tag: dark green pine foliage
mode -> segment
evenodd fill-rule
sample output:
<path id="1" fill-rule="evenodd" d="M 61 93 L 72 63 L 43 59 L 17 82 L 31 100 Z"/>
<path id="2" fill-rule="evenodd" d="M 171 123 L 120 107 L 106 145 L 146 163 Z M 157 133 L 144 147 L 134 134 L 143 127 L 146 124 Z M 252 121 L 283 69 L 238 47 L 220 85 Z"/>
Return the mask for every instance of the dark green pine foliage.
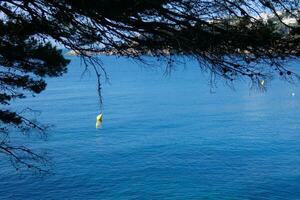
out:
<path id="1" fill-rule="evenodd" d="M 9 19 L 0 21 L 0 104 L 2 105 L 0 111 L 0 151 L 10 156 L 13 163 L 17 169 L 20 165 L 42 171 L 46 170 L 39 165 L 43 163 L 45 158 L 33 152 L 28 148 L 21 146 L 15 146 L 10 140 L 10 133 L 15 131 L 25 133 L 32 130 L 36 130 L 43 134 L 46 127 L 31 119 L 27 119 L 24 115 L 14 110 L 7 108 L 13 100 L 25 98 L 29 94 L 35 95 L 41 93 L 46 87 L 45 77 L 55 77 L 60 76 L 67 71 L 68 60 L 63 57 L 62 51 L 58 49 L 49 42 L 42 40 L 35 35 L 40 28 L 34 24 L 23 24 L 21 21 Z"/>
<path id="2" fill-rule="evenodd" d="M 47 77 L 54 77 L 59 76 L 66 72 L 67 68 L 66 67 L 69 62 L 62 55 L 62 51 L 53 46 L 48 42 L 46 43 L 42 42 L 35 38 L 34 26 L 31 31 L 27 29 L 23 31 L 24 28 L 21 23 L 18 23 L 10 21 L 5 22 L 1 21 L 0 24 L 0 64 L 1 68 L 0 75 L 1 90 L 0 97 L 0 103 L 7 105 L 13 99 L 26 97 L 21 91 L 26 90 L 34 94 L 37 94 L 41 92 L 46 88 L 46 84 L 43 78 Z M 21 124 L 22 120 L 15 112 L 6 110 L 0 110 L 0 120 L 6 124 L 10 123 L 17 125 Z"/>

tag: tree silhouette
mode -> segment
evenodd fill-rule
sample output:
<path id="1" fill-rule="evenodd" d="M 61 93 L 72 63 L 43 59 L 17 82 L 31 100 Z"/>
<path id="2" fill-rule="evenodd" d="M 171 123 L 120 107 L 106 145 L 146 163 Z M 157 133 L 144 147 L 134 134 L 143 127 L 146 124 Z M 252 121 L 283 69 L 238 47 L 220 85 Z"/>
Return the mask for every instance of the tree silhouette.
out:
<path id="1" fill-rule="evenodd" d="M 66 72 L 69 61 L 63 57 L 61 50 L 55 48 L 57 44 L 69 49 L 82 58 L 86 66 L 92 66 L 98 78 L 98 89 L 101 96 L 100 75 L 106 76 L 105 69 L 96 55 L 102 53 L 128 57 L 143 61 L 145 56 L 151 56 L 166 61 L 168 67 L 172 67 L 177 61 L 185 58 L 197 60 L 201 68 L 212 73 L 212 78 L 220 77 L 230 84 L 239 79 L 248 79 L 258 88 L 264 88 L 260 80 L 268 80 L 277 75 L 289 81 L 295 80 L 299 76 L 285 67 L 285 63 L 299 58 L 300 52 L 299 0 L 291 0 L 282 1 L 274 0 L 124 0 L 1 0 L 0 5 L 0 80 L 1 84 L 0 101 L 4 108 L 0 109 L 1 132 L 0 151 L 10 156 L 16 165 L 42 170 L 38 163 L 44 158 L 26 148 L 13 146 L 9 139 L 10 132 L 26 132 L 34 129 L 44 133 L 45 127 L 19 113 L 6 107 L 14 99 L 25 98 L 24 90 L 36 95 L 46 88 L 45 77 L 57 77 Z"/>

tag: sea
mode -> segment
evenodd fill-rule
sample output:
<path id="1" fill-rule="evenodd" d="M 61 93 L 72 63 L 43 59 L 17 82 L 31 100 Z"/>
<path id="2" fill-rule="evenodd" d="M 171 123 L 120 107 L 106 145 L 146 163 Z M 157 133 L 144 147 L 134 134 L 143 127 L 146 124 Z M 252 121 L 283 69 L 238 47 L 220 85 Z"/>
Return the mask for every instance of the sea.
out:
<path id="1" fill-rule="evenodd" d="M 36 152 L 46 153 L 51 171 L 45 175 L 25 169 L 16 170 L 6 155 L 0 154 L 0 200 L 41 200 L 45 199 L 62 200 L 93 200 L 162 199 L 233 200 L 300 200 L 300 91 L 299 82 L 291 83 L 278 78 L 266 83 L 267 91 L 254 90 L 247 79 L 240 79 L 232 85 L 218 78 L 212 85 L 210 73 L 200 68 L 198 64 L 191 60 L 176 64 L 170 70 L 166 69 L 166 63 L 158 62 L 143 63 L 124 58 L 100 56 L 108 77 L 101 76 L 103 105 L 100 107 L 97 89 L 97 80 L 92 68 L 86 69 L 78 57 L 69 57 L 72 61 L 66 74 L 58 78 L 47 78 L 47 89 L 35 97 L 30 96 L 12 103 L 13 109 L 20 110 L 27 108 L 37 111 L 34 116 L 41 123 L 50 125 L 46 137 L 41 138 L 34 133 L 24 136 L 16 136 L 11 139 L 12 144 L 26 145 Z M 95 128 L 96 116 L 103 112 L 103 121 L 100 128 Z M 300 65 L 296 62 L 289 65 L 295 69 Z"/>

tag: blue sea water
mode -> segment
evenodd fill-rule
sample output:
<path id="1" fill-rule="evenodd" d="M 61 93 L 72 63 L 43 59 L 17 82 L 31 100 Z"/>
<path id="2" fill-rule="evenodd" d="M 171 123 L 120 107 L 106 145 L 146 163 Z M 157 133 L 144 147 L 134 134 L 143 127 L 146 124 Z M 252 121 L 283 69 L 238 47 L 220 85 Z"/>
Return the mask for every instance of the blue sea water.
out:
<path id="1" fill-rule="evenodd" d="M 30 173 L 16 172 L 11 166 L 7 158 L 1 155 L 0 170 L 0 199 L 20 200 L 61 199 L 185 199 L 216 200 L 300 200 L 300 87 L 275 80 L 268 85 L 268 91 L 264 93 L 251 90 L 246 82 L 236 83 L 236 90 L 232 90 L 220 81 L 212 93 L 208 75 L 204 75 L 195 63 L 191 62 L 185 66 L 177 66 L 171 75 L 165 76 L 163 70 L 146 66 L 142 67 L 125 59 L 118 59 L 111 57 L 102 57 L 111 82 L 103 84 L 103 123 L 101 129 L 95 129 L 95 118 L 99 111 L 95 80 L 93 72 L 82 74 L 83 68 L 77 58 L 72 58 L 68 73 L 62 77 L 49 80 L 47 90 L 35 98 L 28 98 L 16 103 L 16 108 L 30 107 L 43 113 L 38 117 L 41 122 L 53 125 L 46 141 L 38 140 L 33 137 L 28 138 L 24 141 L 35 150 L 45 150 L 51 158 L 52 174 L 41 177 Z"/>

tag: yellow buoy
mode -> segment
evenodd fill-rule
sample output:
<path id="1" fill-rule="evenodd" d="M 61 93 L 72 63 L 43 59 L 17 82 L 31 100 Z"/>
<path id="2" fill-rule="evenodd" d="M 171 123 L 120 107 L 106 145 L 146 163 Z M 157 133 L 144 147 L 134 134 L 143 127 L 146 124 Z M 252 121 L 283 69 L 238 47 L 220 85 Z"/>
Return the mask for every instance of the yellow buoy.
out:
<path id="1" fill-rule="evenodd" d="M 100 126 L 102 122 L 102 118 L 103 114 L 101 112 L 96 118 L 96 128 L 100 128 L 98 127 Z"/>
<path id="2" fill-rule="evenodd" d="M 260 85 L 263 86 L 264 86 L 265 82 L 264 80 L 260 80 Z"/>

